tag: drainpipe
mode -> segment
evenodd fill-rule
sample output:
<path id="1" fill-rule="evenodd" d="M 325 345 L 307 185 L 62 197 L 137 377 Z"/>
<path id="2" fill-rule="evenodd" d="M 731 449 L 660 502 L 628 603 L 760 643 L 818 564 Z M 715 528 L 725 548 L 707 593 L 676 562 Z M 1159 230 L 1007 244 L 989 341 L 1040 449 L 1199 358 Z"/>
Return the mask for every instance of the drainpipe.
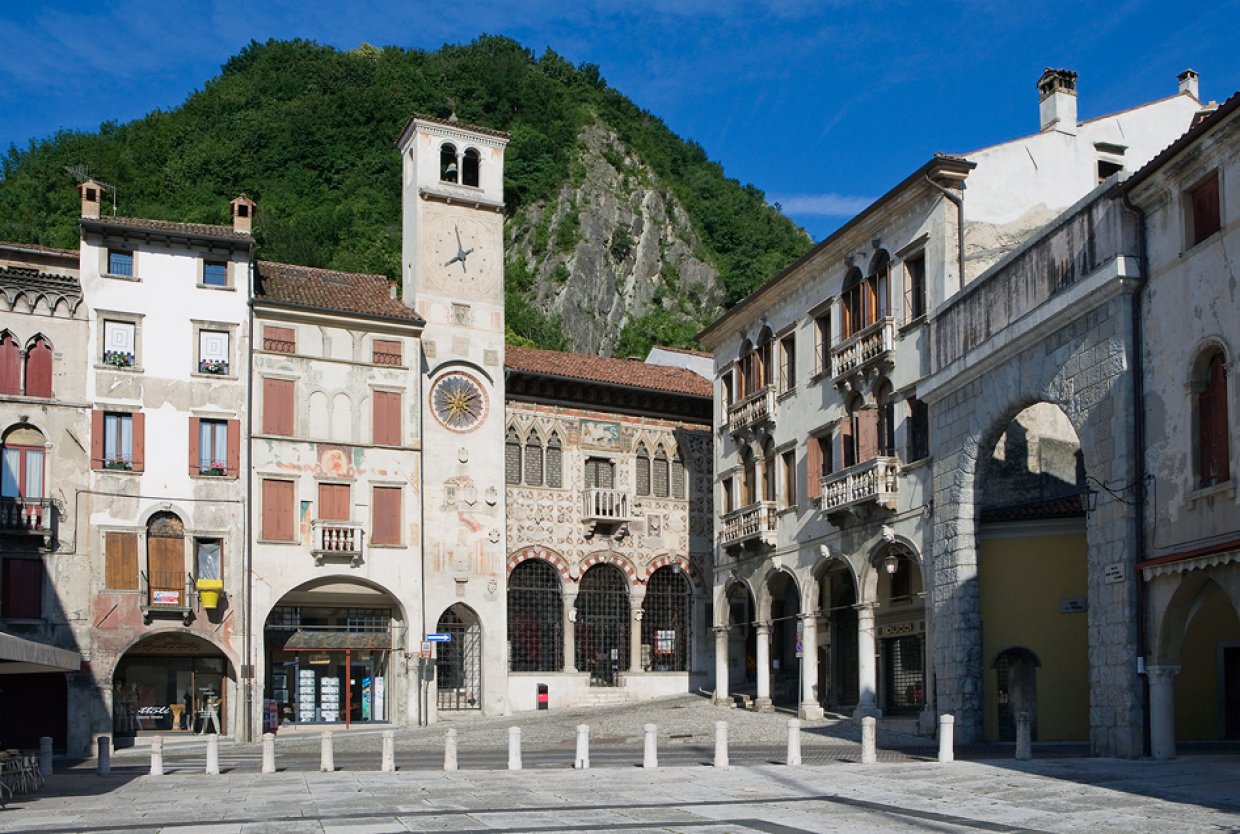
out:
<path id="1" fill-rule="evenodd" d="M 255 273 L 255 257 L 251 251 L 247 292 L 247 322 L 248 326 L 246 412 L 246 449 L 247 447 L 244 527 L 245 533 L 243 601 L 242 611 L 244 628 L 244 655 L 249 674 L 243 684 L 245 705 L 244 738 L 247 743 L 254 740 L 253 712 L 254 694 L 254 671 L 252 615 L 253 561 L 252 511 L 253 483 L 253 410 L 254 306 L 253 292 Z"/>
<path id="2" fill-rule="evenodd" d="M 963 203 L 963 194 L 957 194 L 946 188 L 926 174 L 925 179 L 927 183 L 936 189 L 957 207 L 958 244 L 957 253 L 959 279 L 958 290 L 963 288 L 966 282 L 965 269 L 965 227 Z"/>
<path id="3" fill-rule="evenodd" d="M 1138 563 L 1144 558 L 1145 544 L 1145 494 L 1147 473 L 1144 456 L 1145 444 L 1143 334 L 1141 314 L 1142 296 L 1149 279 L 1149 262 L 1145 211 L 1131 202 L 1129 193 L 1125 191 L 1122 196 L 1122 206 L 1137 217 L 1138 253 L 1140 268 L 1136 289 L 1132 295 L 1131 309 L 1134 350 L 1133 361 L 1133 427 L 1136 468 L 1136 524 L 1134 562 Z M 1145 591 L 1143 581 L 1138 570 L 1135 575 L 1137 615 L 1137 649 L 1140 669 L 1148 652 L 1148 639 L 1145 617 Z M 1148 757 L 1151 751 L 1149 689 L 1148 676 L 1142 676 L 1143 754 Z"/>

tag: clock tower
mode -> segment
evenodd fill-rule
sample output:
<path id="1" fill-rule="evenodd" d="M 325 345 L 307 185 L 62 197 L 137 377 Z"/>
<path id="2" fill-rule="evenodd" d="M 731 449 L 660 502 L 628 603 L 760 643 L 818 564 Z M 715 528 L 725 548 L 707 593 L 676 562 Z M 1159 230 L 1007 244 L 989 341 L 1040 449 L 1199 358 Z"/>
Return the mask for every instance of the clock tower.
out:
<path id="1" fill-rule="evenodd" d="M 410 641 L 429 633 L 449 633 L 450 642 L 436 644 L 435 675 L 422 702 L 429 720 L 442 710 L 477 710 L 500 715 L 507 707 L 505 488 L 504 461 L 503 156 L 508 136 L 488 129 L 424 116 L 412 117 L 397 143 L 402 156 L 402 262 L 403 300 L 426 319 L 422 344 L 422 571 L 424 610 L 410 625 Z"/>

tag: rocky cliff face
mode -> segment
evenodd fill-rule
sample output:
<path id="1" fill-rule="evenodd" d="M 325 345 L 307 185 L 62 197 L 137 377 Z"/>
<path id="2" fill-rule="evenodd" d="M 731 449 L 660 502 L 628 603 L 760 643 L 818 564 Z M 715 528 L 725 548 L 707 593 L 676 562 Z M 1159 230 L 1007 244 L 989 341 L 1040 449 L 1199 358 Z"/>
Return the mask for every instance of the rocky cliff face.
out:
<path id="1" fill-rule="evenodd" d="M 536 308 L 559 317 L 572 350 L 608 356 L 613 355 L 625 324 L 660 310 L 679 321 L 707 323 L 722 311 L 723 292 L 717 272 L 708 262 L 686 212 L 652 170 L 626 148 L 617 135 L 606 126 L 594 122 L 579 134 L 579 152 L 570 177 L 552 201 L 527 205 L 508 222 L 508 263 L 522 260 L 536 278 L 528 291 Z"/>

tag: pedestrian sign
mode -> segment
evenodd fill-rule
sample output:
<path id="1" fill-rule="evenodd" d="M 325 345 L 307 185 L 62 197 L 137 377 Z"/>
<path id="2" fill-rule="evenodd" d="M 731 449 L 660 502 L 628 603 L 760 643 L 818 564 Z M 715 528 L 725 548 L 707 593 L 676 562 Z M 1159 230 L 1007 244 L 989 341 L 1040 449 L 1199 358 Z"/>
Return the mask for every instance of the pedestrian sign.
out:
<path id="1" fill-rule="evenodd" d="M 433 633 L 425 635 L 428 642 L 443 642 L 441 643 L 451 642 L 451 634 L 447 633 Z"/>

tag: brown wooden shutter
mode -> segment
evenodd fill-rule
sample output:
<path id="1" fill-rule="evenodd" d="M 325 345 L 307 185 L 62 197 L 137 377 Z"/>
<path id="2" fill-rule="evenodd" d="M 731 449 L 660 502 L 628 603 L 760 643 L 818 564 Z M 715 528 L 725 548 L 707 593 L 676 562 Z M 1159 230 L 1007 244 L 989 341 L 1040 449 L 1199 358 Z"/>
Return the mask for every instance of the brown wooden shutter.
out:
<path id="1" fill-rule="evenodd" d="M 856 453 L 855 423 L 856 416 L 850 414 L 841 421 L 836 440 L 836 453 L 833 457 L 835 464 L 841 468 L 846 468 L 853 465 L 857 462 Z"/>
<path id="2" fill-rule="evenodd" d="M 294 432 L 294 381 L 281 379 L 263 378 L 263 433 L 284 436 L 292 436 Z"/>
<path id="3" fill-rule="evenodd" d="M 373 402 L 373 442 L 377 445 L 400 446 L 402 441 L 401 422 L 401 394 L 397 392 L 375 391 Z"/>
<path id="4" fill-rule="evenodd" d="M 240 449 L 241 443 L 240 420 L 231 418 L 227 423 L 227 472 L 229 477 L 238 477 L 240 473 Z"/>
<path id="5" fill-rule="evenodd" d="M 402 489 L 398 487 L 374 487 L 373 492 L 372 510 L 373 516 L 373 525 L 372 540 L 373 544 L 396 545 L 401 544 L 401 521 Z"/>
<path id="6" fill-rule="evenodd" d="M 0 394 L 19 394 L 21 390 L 21 365 L 20 350 L 13 336 L 6 332 L 0 336 Z"/>
<path id="7" fill-rule="evenodd" d="M 147 543 L 148 575 L 150 591 L 163 590 L 185 592 L 185 539 L 181 537 L 172 538 L 148 536 Z"/>
<path id="8" fill-rule="evenodd" d="M 856 414 L 857 424 L 857 463 L 874 459 L 878 453 L 878 412 L 876 408 L 864 408 Z"/>
<path id="9" fill-rule="evenodd" d="M 402 343 L 398 340 L 386 340 L 375 338 L 373 342 L 373 353 L 372 358 L 374 363 L 381 365 L 399 366 L 402 362 Z"/>
<path id="10" fill-rule="evenodd" d="M 1199 185 L 1192 193 L 1192 200 L 1194 244 L 1199 243 L 1220 229 L 1219 191 L 1219 182 L 1217 174 L 1213 174 L 1209 179 Z"/>
<path id="11" fill-rule="evenodd" d="M 295 330 L 290 327 L 283 327 L 271 325 L 263 325 L 263 350 L 292 354 L 296 352 L 296 341 Z"/>
<path id="12" fill-rule="evenodd" d="M 103 468 L 104 446 L 104 412 L 95 409 L 91 415 L 91 460 L 90 464 L 92 468 L 99 469 Z"/>
<path id="13" fill-rule="evenodd" d="M 325 484 L 319 484 L 319 511 L 317 517 L 322 520 L 346 521 L 350 519 L 350 488 L 348 484 Z"/>
<path id="14" fill-rule="evenodd" d="M 200 456 L 201 418 L 191 416 L 189 420 L 188 461 L 188 470 L 191 475 L 196 475 L 200 474 Z"/>
<path id="15" fill-rule="evenodd" d="M 145 444 L 144 442 L 145 414 L 139 411 L 132 414 L 132 471 L 139 472 L 144 471 Z"/>
<path id="16" fill-rule="evenodd" d="M 25 395 L 35 397 L 52 397 L 52 375 L 53 365 L 51 348 L 44 339 L 39 338 L 28 349 L 26 361 L 25 388 Z"/>
<path id="17" fill-rule="evenodd" d="M 823 439 L 818 437 L 810 437 L 806 449 L 807 462 L 806 471 L 806 496 L 811 499 L 819 498 L 821 494 L 822 450 Z"/>
<path id="18" fill-rule="evenodd" d="M 11 619 L 42 619 L 42 607 L 43 563 L 38 559 L 19 559 L 9 558 L 3 560 L 3 600 L 0 606 L 0 616 Z"/>
<path id="19" fill-rule="evenodd" d="M 109 589 L 122 590 L 138 590 L 138 568 L 137 533 L 109 532 L 105 536 L 105 587 Z"/>
<path id="20" fill-rule="evenodd" d="M 290 541 L 294 539 L 294 483 L 290 481 L 270 480 L 262 480 L 262 539 L 270 541 Z"/>

